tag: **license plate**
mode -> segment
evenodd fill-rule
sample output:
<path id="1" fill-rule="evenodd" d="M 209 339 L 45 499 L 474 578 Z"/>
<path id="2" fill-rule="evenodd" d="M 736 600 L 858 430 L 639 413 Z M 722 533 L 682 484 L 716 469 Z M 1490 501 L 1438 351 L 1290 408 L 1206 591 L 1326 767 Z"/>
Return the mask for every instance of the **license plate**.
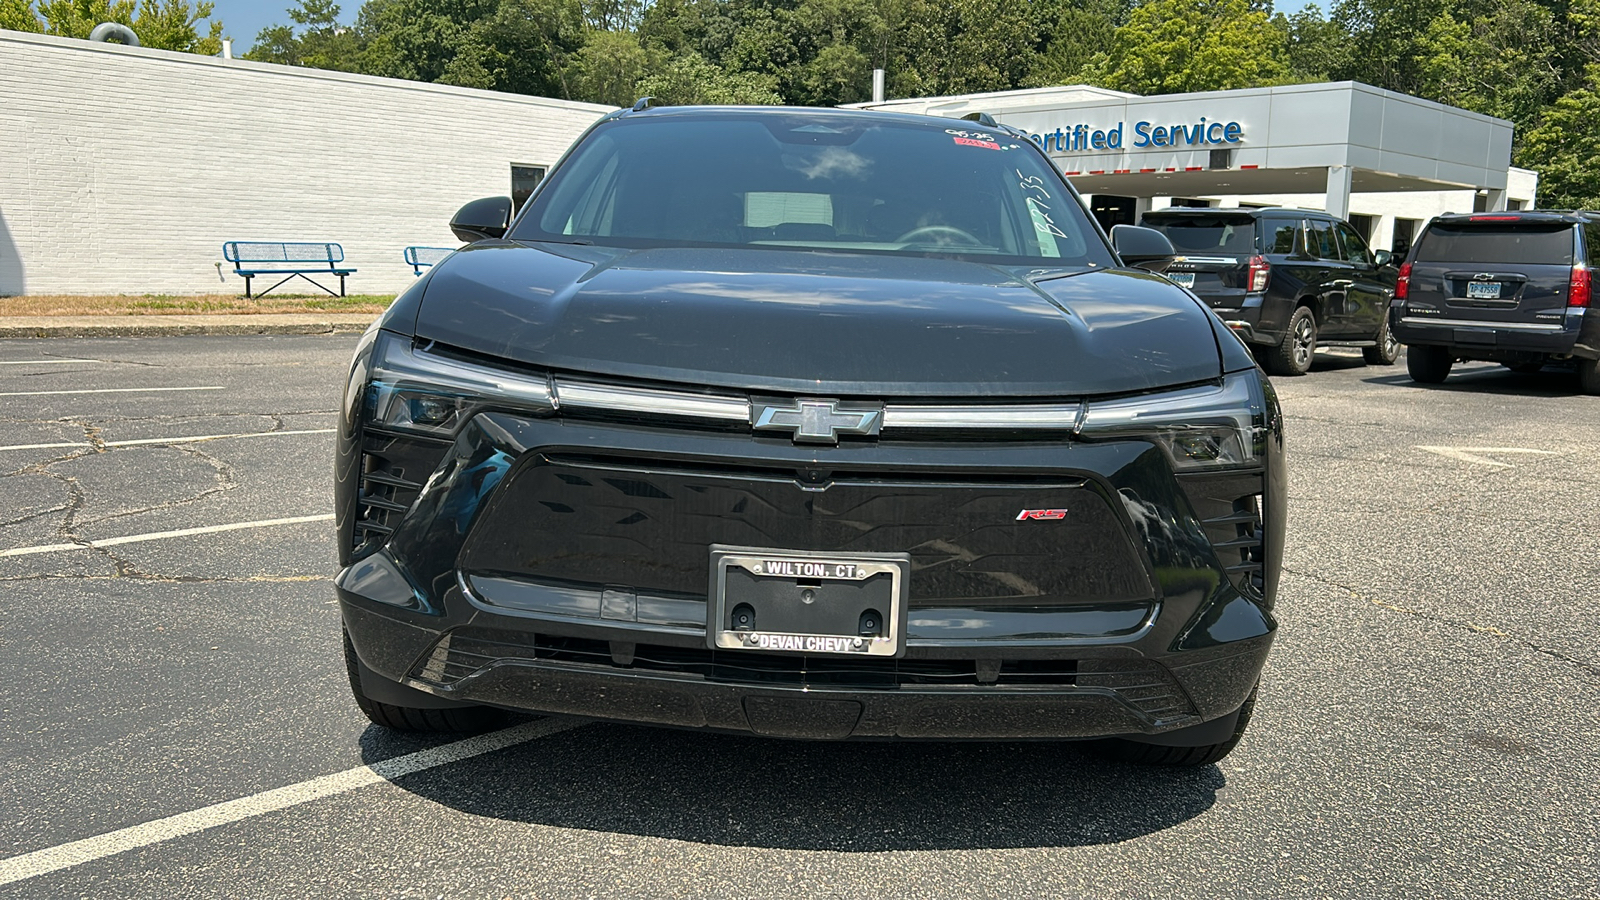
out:
<path id="1" fill-rule="evenodd" d="M 1479 299 L 1492 300 L 1500 298 L 1502 285 L 1497 282 L 1468 282 L 1466 294 L 1468 299 Z"/>
<path id="2" fill-rule="evenodd" d="M 824 655 L 897 657 L 904 651 L 903 623 L 909 584 L 910 555 L 873 553 L 839 554 L 713 545 L 711 549 L 711 581 L 708 601 L 707 643 L 712 649 L 778 652 Z"/>
<path id="3" fill-rule="evenodd" d="M 1167 278 L 1177 285 L 1184 288 L 1192 288 L 1195 282 L 1195 273 L 1168 273 Z"/>

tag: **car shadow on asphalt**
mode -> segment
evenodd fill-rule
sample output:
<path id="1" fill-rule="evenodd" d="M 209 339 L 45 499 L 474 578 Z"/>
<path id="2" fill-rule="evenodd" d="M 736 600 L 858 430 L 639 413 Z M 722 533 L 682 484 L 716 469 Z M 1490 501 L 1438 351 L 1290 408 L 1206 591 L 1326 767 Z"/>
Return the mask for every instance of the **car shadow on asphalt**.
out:
<path id="1" fill-rule="evenodd" d="M 1109 763 L 1062 742 L 960 743 L 860 742 L 801 742 L 593 722 L 482 757 L 395 779 L 394 784 L 420 797 L 469 814 L 519 822 L 729 846 L 849 852 L 1056 847 L 1116 843 L 1160 831 L 1195 818 L 1213 806 L 1226 780 L 1216 766 L 1174 770 Z M 361 741 L 369 763 L 390 757 L 399 747 L 373 727 Z"/>
<path id="2" fill-rule="evenodd" d="M 1548 368 L 1540 372 L 1528 374 L 1514 372 L 1497 365 L 1484 365 L 1454 370 L 1444 383 L 1428 384 L 1413 381 L 1403 368 L 1396 372 L 1361 379 L 1365 383 L 1409 388 L 1420 391 L 1451 392 L 1537 397 L 1581 396 L 1574 372 L 1557 368 Z"/>

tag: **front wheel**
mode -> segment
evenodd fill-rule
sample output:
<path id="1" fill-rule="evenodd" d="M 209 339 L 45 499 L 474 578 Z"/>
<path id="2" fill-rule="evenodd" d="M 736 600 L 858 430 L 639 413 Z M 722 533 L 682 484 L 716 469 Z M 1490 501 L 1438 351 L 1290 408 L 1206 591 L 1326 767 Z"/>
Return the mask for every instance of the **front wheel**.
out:
<path id="1" fill-rule="evenodd" d="M 1364 361 L 1370 365 L 1394 365 L 1398 358 L 1401 344 L 1392 334 L 1387 316 L 1385 316 L 1380 327 L 1375 346 L 1362 349 Z"/>
<path id="2" fill-rule="evenodd" d="M 1434 384 L 1443 383 L 1448 376 L 1453 366 L 1454 359 L 1448 348 L 1439 346 L 1421 345 L 1408 346 L 1406 355 L 1408 373 L 1415 382 Z"/>
<path id="3" fill-rule="evenodd" d="M 1302 306 L 1295 309 L 1290 319 L 1282 343 L 1265 354 L 1264 361 L 1269 374 L 1297 376 L 1305 374 L 1309 370 L 1316 348 L 1318 330 L 1315 318 L 1310 308 Z"/>

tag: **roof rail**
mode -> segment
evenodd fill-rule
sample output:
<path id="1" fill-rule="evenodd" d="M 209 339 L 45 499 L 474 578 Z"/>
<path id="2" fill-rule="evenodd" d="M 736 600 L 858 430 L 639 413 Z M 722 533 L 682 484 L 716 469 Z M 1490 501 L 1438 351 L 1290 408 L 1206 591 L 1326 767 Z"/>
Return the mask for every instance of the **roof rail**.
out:
<path id="1" fill-rule="evenodd" d="M 986 127 L 995 128 L 999 127 L 999 123 L 988 113 L 979 111 L 966 114 L 960 117 L 963 120 L 976 122 L 978 124 Z"/>
<path id="2" fill-rule="evenodd" d="M 645 96 L 639 98 L 632 107 L 631 111 L 637 112 L 656 107 L 663 106 L 653 96 Z"/>

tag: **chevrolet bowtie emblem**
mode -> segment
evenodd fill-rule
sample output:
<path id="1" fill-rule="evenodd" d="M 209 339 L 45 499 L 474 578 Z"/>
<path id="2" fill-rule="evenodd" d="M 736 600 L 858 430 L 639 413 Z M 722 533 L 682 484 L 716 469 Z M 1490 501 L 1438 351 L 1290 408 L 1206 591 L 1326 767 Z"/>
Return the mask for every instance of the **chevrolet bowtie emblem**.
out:
<path id="1" fill-rule="evenodd" d="M 752 404 L 752 427 L 757 430 L 791 430 L 795 443 L 814 443 L 837 444 L 840 434 L 863 435 L 877 435 L 882 423 L 882 406 L 867 404 L 850 404 L 830 399 L 798 399 L 770 403 L 756 402 Z"/>

